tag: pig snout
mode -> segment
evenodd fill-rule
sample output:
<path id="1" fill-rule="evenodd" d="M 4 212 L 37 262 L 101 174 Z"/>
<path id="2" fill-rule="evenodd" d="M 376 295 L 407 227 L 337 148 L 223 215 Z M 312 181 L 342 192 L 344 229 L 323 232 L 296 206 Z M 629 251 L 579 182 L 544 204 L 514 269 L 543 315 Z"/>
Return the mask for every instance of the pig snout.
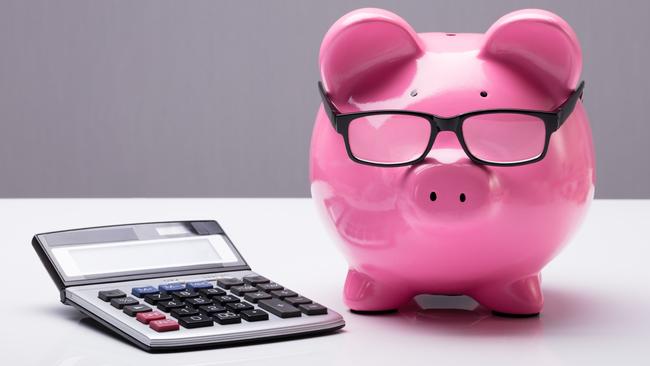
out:
<path id="1" fill-rule="evenodd" d="M 412 207 L 421 215 L 440 220 L 454 220 L 478 214 L 489 207 L 490 197 L 494 192 L 495 185 L 498 185 L 494 176 L 486 169 L 473 163 L 467 159 L 460 160 L 450 164 L 446 164 L 433 159 L 416 167 L 409 174 L 406 193 L 410 195 L 407 199 Z"/>

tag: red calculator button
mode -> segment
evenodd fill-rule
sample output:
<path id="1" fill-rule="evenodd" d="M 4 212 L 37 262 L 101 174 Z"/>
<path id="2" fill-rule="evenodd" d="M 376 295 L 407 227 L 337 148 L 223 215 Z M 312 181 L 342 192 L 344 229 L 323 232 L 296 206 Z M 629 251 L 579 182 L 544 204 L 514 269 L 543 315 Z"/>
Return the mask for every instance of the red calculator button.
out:
<path id="1" fill-rule="evenodd" d="M 154 320 L 149 323 L 150 327 L 154 330 L 158 332 L 163 332 L 170 331 L 179 330 L 179 325 L 177 321 L 170 319 L 164 319 L 160 320 Z"/>
<path id="2" fill-rule="evenodd" d="M 156 311 L 152 311 L 148 312 L 136 313 L 136 319 L 142 323 L 147 324 L 148 324 L 152 321 L 165 319 L 166 317 L 163 313 Z"/>

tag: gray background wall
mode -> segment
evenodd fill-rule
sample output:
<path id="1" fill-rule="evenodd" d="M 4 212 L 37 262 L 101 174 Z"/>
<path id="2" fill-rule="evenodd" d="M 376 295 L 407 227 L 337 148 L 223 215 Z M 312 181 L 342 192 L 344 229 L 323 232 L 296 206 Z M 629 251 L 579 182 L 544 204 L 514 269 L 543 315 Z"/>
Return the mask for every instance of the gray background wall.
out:
<path id="1" fill-rule="evenodd" d="M 585 57 L 586 103 L 592 121 L 598 161 L 597 198 L 650 198 L 650 77 L 648 73 L 650 50 L 650 1 L 379 1 L 83 1 L 0 1 L 0 197 L 227 196 L 308 196 L 308 147 L 314 115 L 319 101 L 314 85 L 318 77 L 317 58 L 321 37 L 336 19 L 351 9 L 367 6 L 384 7 L 401 15 L 418 31 L 484 32 L 497 18 L 514 9 L 538 6 L 558 13 L 573 26 L 581 40 Z"/>

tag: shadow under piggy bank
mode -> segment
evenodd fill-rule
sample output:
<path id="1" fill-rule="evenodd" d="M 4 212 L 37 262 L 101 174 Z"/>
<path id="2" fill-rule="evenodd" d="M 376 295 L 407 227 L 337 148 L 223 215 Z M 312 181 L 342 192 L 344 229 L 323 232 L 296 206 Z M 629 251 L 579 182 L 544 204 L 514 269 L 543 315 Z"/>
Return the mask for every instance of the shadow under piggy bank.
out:
<path id="1" fill-rule="evenodd" d="M 508 318 L 495 315 L 488 309 L 482 306 L 468 296 L 419 295 L 396 312 L 388 313 L 365 313 L 359 316 L 381 317 L 393 325 L 425 333 L 492 337 L 497 336 L 518 336 L 527 337 L 546 336 L 554 334 L 588 334 L 608 326 L 601 321 L 606 318 L 611 318 L 611 308 L 607 306 L 607 301 L 592 294 L 566 290 L 545 288 L 545 309 L 539 316 L 527 318 Z"/>

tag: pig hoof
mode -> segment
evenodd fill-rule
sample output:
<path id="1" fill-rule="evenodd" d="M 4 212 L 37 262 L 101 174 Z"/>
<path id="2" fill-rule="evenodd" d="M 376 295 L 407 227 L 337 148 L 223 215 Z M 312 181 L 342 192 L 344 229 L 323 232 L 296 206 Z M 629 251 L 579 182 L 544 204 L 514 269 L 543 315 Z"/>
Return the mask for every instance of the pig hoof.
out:
<path id="1" fill-rule="evenodd" d="M 492 311 L 492 314 L 499 317 L 510 318 L 528 318 L 539 317 L 540 313 L 541 312 L 525 314 L 507 313 L 496 311 Z"/>
<path id="2" fill-rule="evenodd" d="M 512 282 L 492 284 L 481 288 L 471 294 L 475 300 L 492 311 L 495 315 L 507 317 L 514 317 L 521 318 L 537 316 L 541 312 L 543 305 L 543 298 L 541 290 L 539 274 L 535 274 Z"/>
<path id="3" fill-rule="evenodd" d="M 349 309 L 355 313 L 364 314 L 368 314 L 372 313 L 379 314 L 394 311 L 413 297 L 400 286 L 392 286 L 376 281 L 366 274 L 353 270 L 349 270 L 347 276 L 344 291 L 344 300 Z"/>

